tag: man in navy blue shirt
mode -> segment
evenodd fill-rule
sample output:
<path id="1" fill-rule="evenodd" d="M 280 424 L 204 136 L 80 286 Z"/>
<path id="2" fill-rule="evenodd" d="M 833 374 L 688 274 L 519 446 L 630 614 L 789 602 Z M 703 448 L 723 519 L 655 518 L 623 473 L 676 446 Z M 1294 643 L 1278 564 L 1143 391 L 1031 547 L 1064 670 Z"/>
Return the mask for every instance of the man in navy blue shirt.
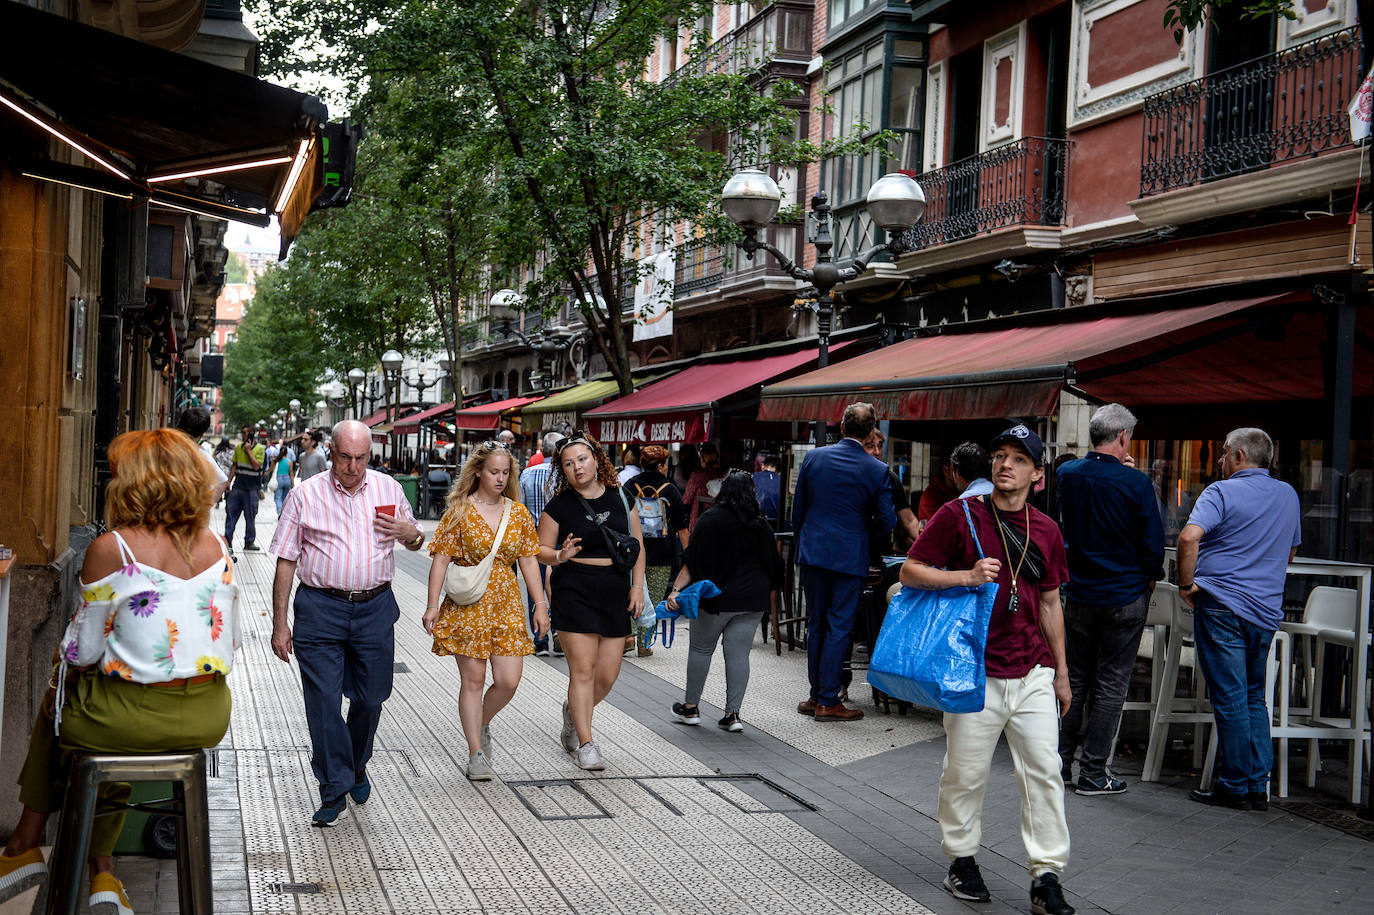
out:
<path id="1" fill-rule="evenodd" d="M 1216 790 L 1195 789 L 1189 796 L 1199 803 L 1241 809 L 1266 810 L 1269 775 L 1273 764 L 1270 715 L 1265 699 L 1268 648 L 1283 618 L 1282 603 L 1287 567 L 1301 542 L 1299 500 L 1293 487 L 1270 476 L 1274 443 L 1260 428 L 1240 428 L 1227 435 L 1220 463 L 1223 478 L 1207 487 L 1199 497 L 1178 540 L 1178 581 L 1181 598 L 1195 610 L 1194 630 L 1197 659 L 1208 686 L 1218 737 Z"/>
<path id="2" fill-rule="evenodd" d="M 1107 767 L 1155 582 L 1164 577 L 1162 523 L 1150 476 L 1127 465 L 1136 417 L 1122 405 L 1113 403 L 1099 408 L 1090 419 L 1089 432 L 1093 448 L 1084 458 L 1065 463 L 1058 471 L 1059 495 L 1070 577 L 1065 612 L 1068 672 L 1072 701 L 1063 720 L 1059 745 L 1064 781 L 1071 784 L 1071 764 L 1075 750 L 1082 748 L 1076 794 L 1092 796 L 1124 793 L 1128 785 L 1107 771 Z"/>

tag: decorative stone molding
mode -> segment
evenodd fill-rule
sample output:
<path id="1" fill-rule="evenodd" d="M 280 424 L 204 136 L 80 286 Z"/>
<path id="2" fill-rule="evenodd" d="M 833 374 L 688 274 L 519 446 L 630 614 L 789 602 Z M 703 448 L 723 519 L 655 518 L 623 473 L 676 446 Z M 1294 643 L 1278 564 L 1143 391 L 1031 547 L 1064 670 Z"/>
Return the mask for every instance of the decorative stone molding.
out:
<path id="1" fill-rule="evenodd" d="M 984 44 L 982 81 L 983 85 L 980 121 L 979 151 L 983 152 L 1021 137 L 1024 105 L 1024 84 L 1026 45 L 1026 24 L 1024 20 L 1015 26 L 986 40 Z M 998 98 L 998 69 L 1005 61 L 1011 69 L 1008 91 L 1006 119 L 1000 123 L 996 121 Z"/>
<path id="2" fill-rule="evenodd" d="M 1357 25 L 1356 0 L 1328 0 L 1325 6 L 1312 12 L 1302 0 L 1297 0 L 1293 7 L 1299 18 L 1295 20 L 1279 18 L 1276 44 L 1277 50 L 1283 50 L 1335 31 Z"/>

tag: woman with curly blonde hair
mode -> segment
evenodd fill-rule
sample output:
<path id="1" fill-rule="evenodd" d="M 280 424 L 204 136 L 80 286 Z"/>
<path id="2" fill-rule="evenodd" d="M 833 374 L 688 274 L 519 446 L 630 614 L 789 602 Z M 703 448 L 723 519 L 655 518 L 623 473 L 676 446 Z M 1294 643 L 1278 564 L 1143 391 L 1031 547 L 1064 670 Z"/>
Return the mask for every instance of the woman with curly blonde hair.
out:
<path id="1" fill-rule="evenodd" d="M 569 667 L 568 699 L 563 706 L 562 744 L 582 769 L 597 770 L 605 768 L 592 738 L 591 723 L 594 707 L 604 699 L 617 679 L 630 623 L 644 608 L 645 559 L 638 516 L 629 510 L 612 463 L 600 443 L 583 431 L 564 439 L 556 449 L 551 477 L 552 495 L 539 520 L 540 561 L 554 567 L 550 583 L 555 624 Z M 614 567 L 604 527 L 634 537 L 639 545 L 638 556 L 630 575 Z"/>
<path id="2" fill-rule="evenodd" d="M 108 451 L 112 478 L 106 490 L 106 532 L 88 547 L 81 572 L 82 600 L 60 643 L 52 684 L 36 722 L 20 778 L 23 812 L 0 858 L 0 903 L 44 879 L 46 870 L 39 847 L 47 817 L 59 807 L 71 752 L 147 754 L 191 751 L 218 745 L 228 727 L 231 701 L 226 680 L 238 642 L 237 589 L 226 543 L 207 528 L 215 480 L 210 466 L 192 440 L 173 428 L 127 432 L 116 438 Z M 114 875 L 112 853 L 126 814 L 119 810 L 96 817 L 90 840 L 91 911 L 107 915 L 131 911 L 123 886 Z M 101 797 L 119 804 L 130 797 L 129 784 L 101 786 Z"/>
<path id="3" fill-rule="evenodd" d="M 534 627 L 541 638 L 549 632 L 548 604 L 543 594 L 536 556 L 540 550 L 534 520 L 520 500 L 517 482 L 518 464 L 504 443 L 490 440 L 478 446 L 465 463 L 446 500 L 446 511 L 428 547 L 433 558 L 428 583 L 428 600 L 422 623 L 434 639 L 432 653 L 455 656 L 460 676 L 459 717 L 469 749 L 468 778 L 478 782 L 493 778 L 490 724 L 496 715 L 513 697 L 523 673 L 523 658 L 535 652 L 526 624 L 524 606 L 512 567 L 516 562 L 535 603 Z M 443 592 L 448 565 L 477 566 L 493 549 L 497 550 L 484 594 L 472 605 L 459 606 Z M 489 665 L 494 683 L 483 693 Z M 506 532 L 495 543 L 504 518 Z"/>

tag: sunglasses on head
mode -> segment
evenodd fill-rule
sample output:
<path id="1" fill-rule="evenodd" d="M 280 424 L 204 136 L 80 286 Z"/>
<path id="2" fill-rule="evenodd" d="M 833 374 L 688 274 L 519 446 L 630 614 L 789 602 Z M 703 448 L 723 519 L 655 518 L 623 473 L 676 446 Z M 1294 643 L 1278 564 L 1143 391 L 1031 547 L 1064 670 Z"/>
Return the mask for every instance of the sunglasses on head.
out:
<path id="1" fill-rule="evenodd" d="M 505 443 L 498 440 L 488 440 L 480 444 L 479 448 L 490 450 L 499 448 L 500 449 L 509 451 L 509 446 Z"/>
<path id="2" fill-rule="evenodd" d="M 556 446 L 555 453 L 560 454 L 568 447 L 574 445 L 582 445 L 590 449 L 592 448 L 591 443 L 585 438 L 581 436 L 574 436 L 563 440 Z"/>

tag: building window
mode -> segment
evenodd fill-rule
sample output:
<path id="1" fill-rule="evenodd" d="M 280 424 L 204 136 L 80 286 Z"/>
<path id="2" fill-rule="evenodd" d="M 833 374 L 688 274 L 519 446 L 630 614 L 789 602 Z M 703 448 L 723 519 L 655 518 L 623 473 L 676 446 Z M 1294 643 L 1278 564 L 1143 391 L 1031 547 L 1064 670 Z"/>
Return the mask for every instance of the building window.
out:
<path id="1" fill-rule="evenodd" d="M 844 22 L 871 7 L 886 0 L 830 0 L 827 11 L 827 27 L 829 32 L 834 33 Z"/>
<path id="2" fill-rule="evenodd" d="M 840 259 L 852 258 L 865 247 L 876 242 L 875 231 L 862 210 L 870 184 L 887 172 L 899 170 L 915 175 L 921 171 L 921 133 L 923 122 L 925 42 L 919 38 L 888 31 L 850 48 L 831 62 L 825 85 L 827 107 L 823 135 L 828 139 L 871 139 L 884 130 L 896 135 L 885 149 L 827 158 L 823 163 L 821 184 L 836 212 L 835 256 Z"/>

